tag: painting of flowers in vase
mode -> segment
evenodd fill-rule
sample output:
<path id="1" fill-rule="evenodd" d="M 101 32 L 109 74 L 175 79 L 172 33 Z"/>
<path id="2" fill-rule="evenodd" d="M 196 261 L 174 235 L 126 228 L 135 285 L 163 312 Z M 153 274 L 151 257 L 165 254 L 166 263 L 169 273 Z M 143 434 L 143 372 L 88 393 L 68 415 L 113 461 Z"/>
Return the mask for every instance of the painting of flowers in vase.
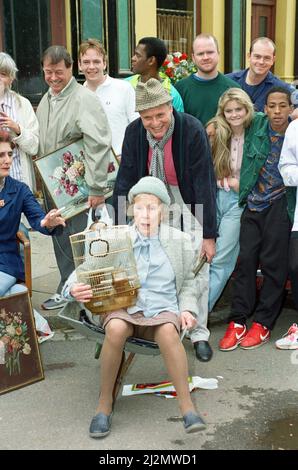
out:
<path id="1" fill-rule="evenodd" d="M 0 298 L 0 394 L 13 390 L 43 379 L 44 377 L 40 356 L 31 304 L 28 292 L 26 292 L 18 294 Z"/>

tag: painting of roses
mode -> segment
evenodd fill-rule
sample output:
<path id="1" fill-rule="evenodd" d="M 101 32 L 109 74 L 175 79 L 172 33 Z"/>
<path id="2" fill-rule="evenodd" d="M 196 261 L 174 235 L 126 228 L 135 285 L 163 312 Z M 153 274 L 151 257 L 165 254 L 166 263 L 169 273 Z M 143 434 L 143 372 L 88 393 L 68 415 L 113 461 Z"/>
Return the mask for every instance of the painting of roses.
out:
<path id="1" fill-rule="evenodd" d="M 47 155 L 35 160 L 35 165 L 46 189 L 53 202 L 54 206 L 59 209 L 63 208 L 62 215 L 66 220 L 71 218 L 84 211 L 88 208 L 87 200 L 88 202 L 89 189 L 85 179 L 86 169 L 86 160 L 87 156 L 85 151 L 83 139 L 79 139 Z M 107 186 L 102 190 L 106 199 L 112 196 L 119 164 L 112 148 L 110 154 L 110 161 L 107 170 Z"/>
<path id="2" fill-rule="evenodd" d="M 25 292 L 0 299 L 0 394 L 13 390 L 43 379 L 44 377 L 36 334 L 35 330 L 35 326 L 29 294 Z"/>

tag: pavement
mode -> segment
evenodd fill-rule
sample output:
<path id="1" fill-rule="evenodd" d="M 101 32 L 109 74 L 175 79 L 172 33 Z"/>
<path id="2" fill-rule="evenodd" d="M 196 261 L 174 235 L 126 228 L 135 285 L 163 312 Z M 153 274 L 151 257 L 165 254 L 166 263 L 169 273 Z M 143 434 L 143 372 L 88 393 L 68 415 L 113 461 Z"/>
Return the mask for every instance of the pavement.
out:
<path id="1" fill-rule="evenodd" d="M 214 390 L 197 389 L 191 395 L 198 409 L 208 424 L 206 431 L 189 435 L 184 432 L 176 400 L 147 395 L 124 397 L 119 394 L 115 407 L 111 434 L 104 439 L 96 440 L 88 437 L 88 427 L 96 406 L 99 388 L 99 372 L 100 362 L 94 359 L 95 342 L 78 333 L 57 317 L 58 310 L 41 311 L 40 304 L 55 292 L 59 279 L 51 238 L 34 232 L 31 236 L 33 279 L 33 306 L 47 318 L 55 333 L 53 339 L 44 342 L 40 347 L 45 375 L 44 380 L 0 396 L 0 450 L 25 449 L 91 449 L 99 451 L 114 450 L 164 450 L 179 451 L 227 449 L 298 449 L 298 404 L 297 400 L 298 384 L 298 351 L 279 351 L 274 346 L 274 341 L 287 331 L 289 325 L 297 321 L 297 314 L 291 307 L 291 301 L 287 302 L 278 320 L 270 342 L 260 348 L 249 351 L 239 349 L 229 352 L 218 351 L 217 344 L 225 329 L 225 322 L 229 309 L 228 292 L 210 318 L 211 342 L 214 352 L 214 358 L 206 364 L 196 360 L 190 340 L 183 339 L 188 358 L 190 375 L 218 379 L 218 388 Z M 125 384 L 162 381 L 168 378 L 161 356 L 137 355 L 124 380 Z"/>

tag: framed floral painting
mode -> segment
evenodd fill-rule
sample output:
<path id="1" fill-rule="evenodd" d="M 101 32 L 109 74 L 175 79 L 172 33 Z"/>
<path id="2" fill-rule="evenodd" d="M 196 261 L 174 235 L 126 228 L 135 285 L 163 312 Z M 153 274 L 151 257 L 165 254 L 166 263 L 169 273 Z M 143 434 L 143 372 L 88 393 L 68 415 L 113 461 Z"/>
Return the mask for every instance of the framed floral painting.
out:
<path id="1" fill-rule="evenodd" d="M 85 178 L 85 164 L 86 156 L 82 138 L 78 140 L 47 155 L 39 158 L 34 162 L 45 186 L 45 187 L 51 198 L 55 207 L 60 209 L 63 208 L 62 215 L 66 220 L 71 218 L 87 209 L 88 191 L 88 187 Z M 119 164 L 113 149 L 111 149 L 110 160 L 108 170 L 108 181 L 104 193 L 106 199 L 112 196 L 118 170 Z"/>
<path id="2" fill-rule="evenodd" d="M 0 298 L 0 395 L 7 392 L 23 387 L 44 379 L 44 375 L 36 333 L 34 320 L 30 298 L 28 292 L 22 292 L 22 293 Z"/>

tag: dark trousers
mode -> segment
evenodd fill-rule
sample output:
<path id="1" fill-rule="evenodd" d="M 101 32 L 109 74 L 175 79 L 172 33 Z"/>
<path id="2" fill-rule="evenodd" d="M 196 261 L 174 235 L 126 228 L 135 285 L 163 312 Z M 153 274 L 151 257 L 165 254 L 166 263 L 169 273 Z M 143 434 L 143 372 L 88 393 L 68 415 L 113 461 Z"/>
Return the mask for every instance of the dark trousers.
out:
<path id="1" fill-rule="evenodd" d="M 56 260 L 60 274 L 61 278 L 56 292 L 61 293 L 62 288 L 66 281 L 69 276 L 75 268 L 71 246 L 69 236 L 76 233 L 81 232 L 86 228 L 87 222 L 87 217 L 86 212 L 83 212 L 78 215 L 66 221 L 66 227 L 64 227 L 62 233 L 57 236 L 53 236 L 53 243 Z M 44 191 L 44 195 L 45 207 L 47 212 L 54 207 L 53 203 L 46 191 Z"/>
<path id="2" fill-rule="evenodd" d="M 253 314 L 256 302 L 256 272 L 260 263 L 264 280 L 255 312 L 254 321 L 272 329 L 279 314 L 283 298 L 285 284 L 288 271 L 288 251 L 290 231 L 290 222 L 288 217 L 286 197 L 284 196 L 259 213 L 245 209 L 241 218 L 240 241 L 240 252 L 233 285 L 232 306 L 229 321 L 245 324 L 248 317 Z"/>
<path id="3" fill-rule="evenodd" d="M 293 297 L 295 304 L 296 309 L 298 310 L 298 231 L 296 231 L 291 233 L 291 236 L 289 248 L 289 275 L 291 282 L 291 288 Z"/>

